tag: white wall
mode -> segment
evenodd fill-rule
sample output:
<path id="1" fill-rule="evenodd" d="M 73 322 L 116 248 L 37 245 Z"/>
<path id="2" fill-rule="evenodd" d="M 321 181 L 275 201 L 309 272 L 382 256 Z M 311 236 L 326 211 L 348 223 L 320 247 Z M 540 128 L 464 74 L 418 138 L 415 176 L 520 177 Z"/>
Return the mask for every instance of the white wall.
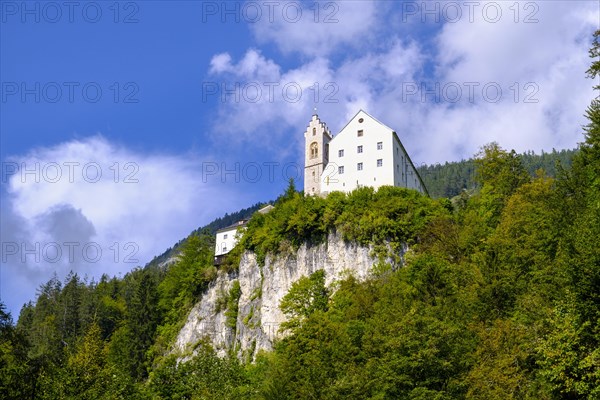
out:
<path id="1" fill-rule="evenodd" d="M 423 192 L 421 183 L 406 152 L 394 131 L 361 110 L 329 143 L 329 161 L 321 176 L 321 193 L 326 194 L 333 191 L 349 192 L 361 186 L 369 186 L 376 189 L 383 185 L 387 185 L 411 188 Z M 358 153 L 357 147 L 362 145 L 362 153 Z M 382 166 L 378 167 L 377 160 L 382 160 Z M 358 170 L 358 163 L 362 163 L 362 170 Z M 362 136 L 358 136 L 359 129 L 363 131 Z M 343 156 L 340 156 L 339 150 L 344 150 Z M 340 174 L 339 167 L 343 167 L 344 171 Z M 380 141 L 383 148 L 377 148 Z"/>
<path id="2" fill-rule="evenodd" d="M 236 245 L 239 238 L 238 236 L 238 227 L 236 226 L 226 230 L 217 232 L 216 237 L 215 252 L 215 256 L 226 254 L 233 249 L 234 246 Z M 241 227 L 240 230 L 245 228 Z"/>
<path id="3" fill-rule="evenodd" d="M 327 193 L 333 191 L 340 191 L 349 192 L 360 186 L 369 186 L 377 188 L 383 185 L 395 185 L 394 166 L 394 144 L 393 131 L 380 123 L 361 110 L 330 143 L 329 162 L 322 175 L 321 186 L 321 193 Z M 358 154 L 357 147 L 362 145 L 363 152 Z M 340 165 L 344 167 L 344 172 L 340 175 L 339 170 Z M 377 163 L 378 159 L 382 160 L 382 166 L 378 168 Z M 363 130 L 363 137 L 358 136 L 358 130 Z M 362 171 L 357 168 L 358 163 L 362 163 Z M 382 149 L 378 149 L 377 143 L 382 142 Z M 338 155 L 340 150 L 344 150 L 343 156 Z M 363 122 L 359 122 L 361 118 Z"/>
<path id="4" fill-rule="evenodd" d="M 394 181 L 396 186 L 405 187 L 423 192 L 424 192 L 419 178 L 415 169 L 414 169 L 410 159 L 406 153 L 398 138 L 394 136 Z"/>

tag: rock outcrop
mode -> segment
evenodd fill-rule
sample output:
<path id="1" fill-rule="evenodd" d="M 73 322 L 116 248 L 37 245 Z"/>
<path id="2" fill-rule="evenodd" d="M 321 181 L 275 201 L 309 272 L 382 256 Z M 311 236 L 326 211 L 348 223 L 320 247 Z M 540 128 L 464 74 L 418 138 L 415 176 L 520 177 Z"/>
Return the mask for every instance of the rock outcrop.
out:
<path id="1" fill-rule="evenodd" d="M 331 233 L 324 243 L 312 246 L 302 245 L 297 251 L 287 255 L 267 256 L 263 267 L 259 265 L 254 254 L 248 251 L 242 255 L 238 272 L 228 273 L 221 271 L 191 311 L 184 326 L 179 333 L 175 345 L 175 350 L 183 354 L 189 354 L 200 340 L 208 340 L 221 356 L 233 351 L 239 358 L 254 359 L 258 351 L 272 349 L 274 339 L 281 336 L 279 326 L 286 318 L 279 308 L 280 301 L 288 292 L 292 284 L 303 276 L 308 276 L 317 270 L 324 269 L 327 286 L 350 275 L 362 280 L 368 277 L 376 260 L 371 254 L 371 248 L 360 246 L 354 243 L 345 242 L 340 234 Z M 223 304 L 236 280 L 239 281 L 241 292 L 238 302 L 238 311 L 234 329 L 229 323 Z"/>

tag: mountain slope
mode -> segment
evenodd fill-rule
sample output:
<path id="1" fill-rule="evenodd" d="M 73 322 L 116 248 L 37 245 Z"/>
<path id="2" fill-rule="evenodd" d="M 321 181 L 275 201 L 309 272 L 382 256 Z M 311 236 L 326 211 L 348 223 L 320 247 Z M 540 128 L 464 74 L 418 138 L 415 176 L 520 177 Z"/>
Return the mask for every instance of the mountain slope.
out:
<path id="1" fill-rule="evenodd" d="M 431 197 L 436 198 L 444 197 L 451 198 L 458 195 L 464 190 L 470 190 L 477 187 L 475 172 L 475 167 L 474 158 L 457 162 L 447 162 L 443 164 L 425 165 L 419 167 L 418 171 Z M 572 163 L 572 159 L 578 150 L 562 150 L 558 151 L 554 150 L 550 153 L 543 152 L 539 155 L 531 151 L 518 155 L 523 165 L 531 176 L 535 176 L 537 170 L 542 169 L 549 177 L 556 177 L 558 173 L 557 166 L 558 165 L 565 169 L 569 169 Z"/>

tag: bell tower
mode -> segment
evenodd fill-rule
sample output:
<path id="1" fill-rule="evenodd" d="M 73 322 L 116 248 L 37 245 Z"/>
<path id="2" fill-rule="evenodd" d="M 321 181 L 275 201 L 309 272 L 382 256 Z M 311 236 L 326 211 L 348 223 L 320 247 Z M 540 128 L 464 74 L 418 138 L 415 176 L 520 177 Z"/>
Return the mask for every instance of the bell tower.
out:
<path id="1" fill-rule="evenodd" d="M 320 195 L 321 191 L 321 175 L 328 162 L 329 152 L 329 143 L 332 137 L 325 123 L 321 122 L 317 114 L 315 108 L 315 112 L 304 134 L 305 140 L 305 159 L 304 182 L 304 195 Z"/>

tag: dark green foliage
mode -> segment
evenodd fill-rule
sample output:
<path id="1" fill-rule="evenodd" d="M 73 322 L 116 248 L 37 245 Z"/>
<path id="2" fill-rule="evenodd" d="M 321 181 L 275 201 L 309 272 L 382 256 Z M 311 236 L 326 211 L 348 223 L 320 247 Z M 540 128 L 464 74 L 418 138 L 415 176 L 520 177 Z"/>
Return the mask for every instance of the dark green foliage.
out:
<path id="1" fill-rule="evenodd" d="M 275 382 L 265 384 L 265 398 L 275 397 L 275 389 L 279 398 L 317 398 L 321 399 L 354 398 L 423 398 L 429 396 L 436 398 L 449 398 L 465 392 L 461 385 L 451 380 L 467 370 L 468 362 L 467 356 L 474 346 L 473 335 L 468 333 L 467 324 L 471 314 L 459 292 L 469 287 L 470 282 L 459 283 L 459 276 L 434 257 L 424 256 L 416 259 L 398 272 L 362 283 L 351 278 L 340 283 L 327 308 L 314 309 L 292 330 L 293 334 L 280 342 L 276 350 L 277 359 L 269 361 L 279 369 L 276 379 L 286 382 L 277 387 Z M 294 298 L 299 295 L 299 286 L 289 292 Z M 463 310 L 459 317 L 454 312 L 459 309 Z"/>
<path id="2" fill-rule="evenodd" d="M 336 220 L 335 223 L 341 230 L 346 240 L 352 240 L 364 245 L 380 243 L 387 241 L 391 242 L 392 246 L 404 243 L 412 244 L 419 240 L 419 235 L 423 229 L 431 220 L 434 216 L 447 212 L 438 203 L 412 190 L 395 187 L 382 187 L 376 192 L 371 188 L 361 188 L 354 191 L 347 197 L 346 203 L 343 211 Z"/>
<path id="3" fill-rule="evenodd" d="M 248 223 L 247 228 L 240 242 L 239 246 L 255 252 L 260 264 L 264 263 L 265 258 L 268 253 L 283 253 L 288 252 L 298 247 L 305 242 L 319 242 L 323 240 L 327 232 L 327 228 L 320 219 L 325 205 L 324 199 L 310 196 L 305 198 L 295 191 L 289 194 L 278 201 L 277 206 L 270 212 L 266 214 L 254 214 Z"/>
<path id="4" fill-rule="evenodd" d="M 158 296 L 157 283 L 155 277 L 147 273 L 142 273 L 139 282 L 136 282 L 133 295 L 128 305 L 127 331 L 129 335 L 130 350 L 128 359 L 131 375 L 134 379 L 141 380 L 147 377 L 148 371 L 151 361 L 147 357 L 147 352 L 153 343 L 156 336 L 156 329 L 160 322 L 161 318 L 158 306 L 159 297 Z"/>
<path id="5" fill-rule="evenodd" d="M 298 327 L 303 320 L 317 311 L 327 311 L 328 291 L 325 285 L 325 272 L 321 270 L 315 272 L 308 277 L 303 277 L 293 283 L 288 293 L 282 299 L 280 305 L 281 310 L 285 313 L 288 318 L 286 322 L 282 324 L 282 329 L 288 329 Z"/>
<path id="6" fill-rule="evenodd" d="M 81 319 L 79 314 L 81 307 L 85 288 L 77 274 L 70 273 L 66 278 L 64 286 L 59 297 L 60 305 L 60 330 L 62 334 L 61 340 L 67 344 L 71 344 L 82 334 Z"/>
<path id="7" fill-rule="evenodd" d="M 478 188 L 478 185 L 475 174 L 475 161 L 472 159 L 455 162 L 447 162 L 443 164 L 427 165 L 423 165 L 418 168 L 419 173 L 432 198 L 438 198 L 442 197 L 451 198 L 460 195 L 464 190 L 472 191 Z M 577 150 L 562 150 L 558 151 L 554 149 L 549 153 L 542 151 L 540 154 L 530 151 L 517 155 L 525 169 L 532 177 L 536 175 L 536 171 L 541 169 L 550 177 L 557 177 L 562 169 L 571 167 L 573 156 L 577 153 Z"/>
<path id="8" fill-rule="evenodd" d="M 168 321 L 176 322 L 191 308 L 207 285 L 216 275 L 216 270 L 213 265 L 214 247 L 214 236 L 205 231 L 198 235 L 191 235 L 182 246 L 178 261 L 168 269 L 159 285 L 160 297 L 160 306 L 167 314 Z"/>
<path id="9" fill-rule="evenodd" d="M 161 324 L 158 328 L 158 335 L 152 351 L 155 356 L 159 356 L 168 350 L 176 336 L 190 310 L 198 300 L 210 281 L 215 278 L 217 271 L 213 264 L 214 254 L 214 236 L 205 228 L 198 234 L 191 234 L 181 247 L 177 262 L 173 263 L 162 275 L 162 281 L 158 284 L 159 298 L 159 307 L 164 317 Z M 151 267 L 145 270 L 153 270 Z"/>
<path id="10" fill-rule="evenodd" d="M 389 241 L 395 254 L 402 243 L 413 243 L 418 240 L 419 233 L 435 215 L 444 212 L 444 208 L 438 203 L 412 190 L 395 187 L 382 187 L 376 193 L 372 188 L 364 187 L 347 194 L 336 192 L 330 194 L 326 199 L 313 196 L 305 196 L 290 192 L 278 201 L 276 208 L 267 214 L 255 214 L 249 222 L 246 230 L 240 242 L 240 246 L 255 253 L 261 265 L 269 253 L 288 253 L 295 250 L 303 243 L 316 244 L 324 241 L 328 233 L 338 230 L 342 232 L 346 240 L 368 245 Z"/>
<path id="11" fill-rule="evenodd" d="M 227 317 L 227 326 L 235 330 L 237 322 L 237 320 L 239 305 L 238 305 L 241 294 L 241 289 L 240 284 L 238 280 L 234 281 L 230 290 L 228 294 L 227 301 L 225 316 Z"/>
<path id="12" fill-rule="evenodd" d="M 430 196 L 434 198 L 443 197 L 451 198 L 458 195 L 464 190 L 470 190 L 476 187 L 474 176 L 475 165 L 472 159 L 468 160 L 463 160 L 459 162 L 447 162 L 443 165 L 439 164 L 431 165 L 420 165 L 417 169 Z"/>
<path id="13" fill-rule="evenodd" d="M 11 315 L 7 312 L 4 304 L 0 301 L 0 398 L 7 399 L 19 399 L 26 398 L 32 391 L 32 381 L 28 375 L 31 367 L 27 355 L 28 343 L 20 330 L 14 327 Z"/>
<path id="14" fill-rule="evenodd" d="M 237 360 L 233 358 L 220 359 L 208 345 L 202 345 L 197 350 L 196 354 L 188 361 L 177 363 L 177 356 L 168 356 L 152 373 L 148 384 L 147 393 L 148 398 L 171 400 L 176 399 L 247 399 L 249 394 L 245 386 L 247 380 L 244 370 Z"/>
<path id="15" fill-rule="evenodd" d="M 551 329 L 538 348 L 541 356 L 539 362 L 542 367 L 542 373 L 550 382 L 553 392 L 564 397 L 594 399 L 600 397 L 600 248 L 597 241 L 600 236 L 600 103 L 596 97 L 587 110 L 588 124 L 584 127 L 585 141 L 580 145 L 581 151 L 574 159 L 572 170 L 566 171 L 558 186 L 558 191 L 562 204 L 559 212 L 564 233 L 560 238 L 558 255 L 559 267 L 566 272 L 566 293 L 562 300 L 556 304 L 549 319 Z M 596 78 L 600 70 L 600 61 L 597 57 L 600 53 L 600 30 L 595 32 L 593 46 L 589 55 L 595 59 L 587 73 L 590 78 Z M 600 85 L 595 85 L 594 90 L 600 90 Z"/>

